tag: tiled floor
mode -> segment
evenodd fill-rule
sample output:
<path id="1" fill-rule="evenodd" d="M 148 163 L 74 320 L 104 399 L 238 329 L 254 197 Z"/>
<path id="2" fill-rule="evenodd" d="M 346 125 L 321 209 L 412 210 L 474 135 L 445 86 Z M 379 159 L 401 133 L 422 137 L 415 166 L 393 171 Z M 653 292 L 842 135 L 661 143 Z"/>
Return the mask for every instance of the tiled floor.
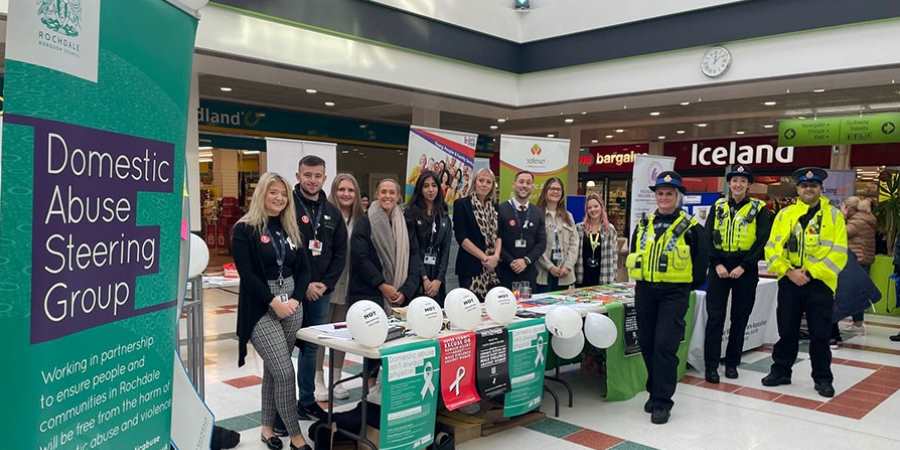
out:
<path id="1" fill-rule="evenodd" d="M 586 378 L 578 369 L 562 373 L 575 390 L 575 408 L 562 407 L 560 418 L 551 418 L 458 445 L 461 450 L 528 449 L 552 450 L 583 449 L 817 449 L 900 449 L 900 427 L 896 426 L 900 408 L 900 346 L 886 338 L 900 331 L 900 318 L 869 315 L 864 336 L 845 333 L 845 346 L 833 352 L 833 369 L 837 394 L 832 400 L 818 396 L 809 377 L 810 365 L 804 346 L 795 368 L 791 386 L 763 387 L 760 382 L 771 362 L 771 348 L 745 353 L 739 379 L 724 379 L 717 385 L 707 384 L 699 373 L 691 372 L 679 384 L 670 422 L 662 426 L 653 425 L 642 409 L 646 393 L 624 402 L 606 402 L 600 395 L 595 380 Z M 206 399 L 219 424 L 241 432 L 243 442 L 239 449 L 266 449 L 259 440 L 261 361 L 251 348 L 245 367 L 237 368 L 237 342 L 234 334 L 237 296 L 221 289 L 205 290 Z M 337 410 L 349 409 L 360 396 L 358 380 L 350 384 L 351 400 L 338 404 Z M 359 359 L 352 358 L 345 368 L 347 375 L 360 372 Z M 545 395 L 544 411 L 552 412 L 552 400 Z M 312 422 L 302 422 L 304 432 Z"/>

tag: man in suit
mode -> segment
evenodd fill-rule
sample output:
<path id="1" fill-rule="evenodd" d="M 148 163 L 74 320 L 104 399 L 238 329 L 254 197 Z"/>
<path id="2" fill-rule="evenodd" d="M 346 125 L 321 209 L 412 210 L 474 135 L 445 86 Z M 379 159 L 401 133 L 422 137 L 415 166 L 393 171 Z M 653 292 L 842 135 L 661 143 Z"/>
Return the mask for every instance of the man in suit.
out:
<path id="1" fill-rule="evenodd" d="M 501 260 L 497 268 L 497 273 L 502 285 L 510 289 L 513 282 L 528 282 L 533 290 L 536 286 L 537 271 L 535 265 L 545 250 L 546 244 L 546 235 L 543 211 L 528 202 L 534 187 L 534 175 L 527 171 L 520 171 L 515 176 L 512 199 L 498 206 L 498 234 L 502 242 Z"/>

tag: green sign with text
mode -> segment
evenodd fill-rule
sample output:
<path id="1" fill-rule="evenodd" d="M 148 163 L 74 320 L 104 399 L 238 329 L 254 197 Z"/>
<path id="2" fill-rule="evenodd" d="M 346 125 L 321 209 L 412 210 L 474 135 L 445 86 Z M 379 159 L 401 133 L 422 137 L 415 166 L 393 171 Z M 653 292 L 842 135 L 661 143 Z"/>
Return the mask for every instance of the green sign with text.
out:
<path id="1" fill-rule="evenodd" d="M 900 113 L 882 113 L 861 116 L 822 118 L 811 120 L 785 120 L 779 122 L 779 146 L 813 146 L 843 144 L 889 143 L 900 142 Z"/>

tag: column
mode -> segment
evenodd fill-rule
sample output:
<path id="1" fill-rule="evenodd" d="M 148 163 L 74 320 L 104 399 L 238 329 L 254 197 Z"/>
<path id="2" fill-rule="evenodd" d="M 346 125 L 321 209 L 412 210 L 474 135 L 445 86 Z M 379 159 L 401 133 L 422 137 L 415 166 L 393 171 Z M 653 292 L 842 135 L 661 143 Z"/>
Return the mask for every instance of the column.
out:
<path id="1" fill-rule="evenodd" d="M 663 150 L 664 146 L 664 142 L 660 141 L 651 141 L 649 144 L 648 153 L 651 155 L 665 155 Z"/>
<path id="2" fill-rule="evenodd" d="M 851 145 L 848 144 L 832 145 L 831 161 L 830 168 L 837 170 L 847 170 L 851 168 L 850 165 Z"/>
<path id="3" fill-rule="evenodd" d="M 434 128 L 440 128 L 440 111 L 431 109 L 413 107 L 412 112 L 412 125 L 424 126 Z"/>

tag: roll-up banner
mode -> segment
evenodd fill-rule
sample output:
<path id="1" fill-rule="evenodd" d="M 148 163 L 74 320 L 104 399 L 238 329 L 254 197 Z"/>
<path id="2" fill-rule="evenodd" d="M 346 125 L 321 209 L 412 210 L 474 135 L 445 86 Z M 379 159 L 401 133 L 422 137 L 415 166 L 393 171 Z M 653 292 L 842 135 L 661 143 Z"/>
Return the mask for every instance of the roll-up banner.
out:
<path id="1" fill-rule="evenodd" d="M 82 0 L 78 1 L 14 0 L 9 3 L 6 46 L 2 170 L 0 190 L 0 332 L 6 349 L 0 357 L 4 395 L 3 449 L 168 449 L 170 444 L 174 340 L 179 269 L 186 132 L 196 17 L 170 2 L 154 0 Z"/>
<path id="2" fill-rule="evenodd" d="M 280 174 L 291 186 L 297 182 L 296 174 L 299 168 L 299 162 L 304 156 L 311 155 L 317 156 L 323 159 L 326 165 L 326 181 L 322 187 L 323 192 L 328 196 L 332 182 L 337 174 L 336 147 L 334 143 L 285 139 L 267 137 L 266 142 L 266 171 Z"/>
<path id="3" fill-rule="evenodd" d="M 435 173 L 439 178 L 445 201 L 451 213 L 453 201 L 468 196 L 474 174 L 475 150 L 477 139 L 477 134 L 414 126 L 410 127 L 405 186 L 405 201 L 410 201 L 415 184 L 422 172 L 429 170 Z"/>
<path id="4" fill-rule="evenodd" d="M 537 203 L 543 185 L 550 177 L 556 177 L 561 179 L 566 189 L 566 193 L 575 193 L 578 189 L 572 189 L 567 178 L 569 161 L 569 153 L 570 141 L 566 139 L 544 138 L 528 136 L 501 135 L 500 158 L 500 201 L 510 198 L 515 175 L 520 171 L 529 171 L 535 175 L 535 185 L 531 198 L 531 203 Z"/>
<path id="5" fill-rule="evenodd" d="M 674 170 L 675 157 L 644 154 L 635 155 L 632 180 L 630 212 L 630 229 L 627 237 L 630 239 L 634 229 L 642 217 L 656 210 L 656 202 L 654 193 L 648 187 L 655 184 L 657 176 L 662 172 Z"/>

